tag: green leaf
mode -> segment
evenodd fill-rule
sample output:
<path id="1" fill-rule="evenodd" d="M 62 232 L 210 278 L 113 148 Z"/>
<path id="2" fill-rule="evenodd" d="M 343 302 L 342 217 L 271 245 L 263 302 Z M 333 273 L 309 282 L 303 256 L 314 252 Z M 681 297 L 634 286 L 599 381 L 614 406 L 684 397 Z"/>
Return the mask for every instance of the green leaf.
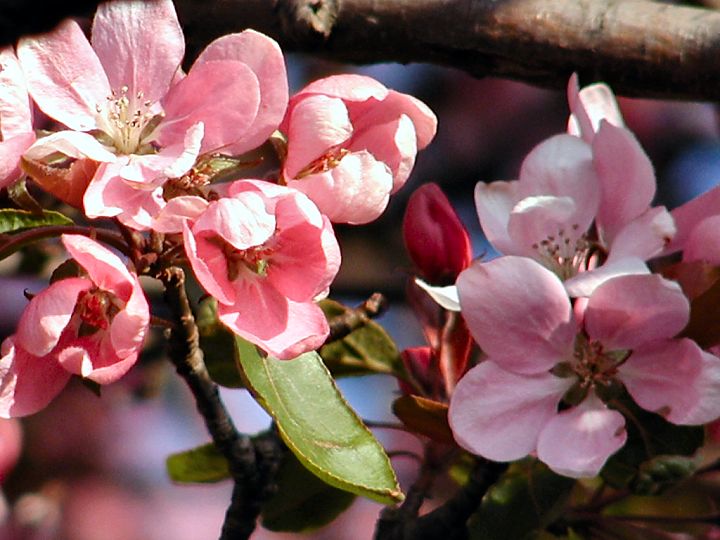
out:
<path id="1" fill-rule="evenodd" d="M 33 213 L 25 210 L 7 209 L 0 209 L 0 233 L 9 233 L 24 229 L 46 226 L 57 226 L 72 225 L 74 221 L 59 212 L 46 210 L 39 214 Z"/>
<path id="2" fill-rule="evenodd" d="M 404 373 L 398 350 L 394 342 L 381 326 L 372 320 L 369 320 L 343 338 L 323 346 L 318 352 L 334 376 L 343 376 L 373 374 L 380 373 L 393 374 Z M 327 299 L 319 303 L 329 321 L 346 312 L 348 308 L 337 302 Z"/>
<path id="3" fill-rule="evenodd" d="M 628 396 L 624 396 L 621 402 L 626 419 L 627 441 L 623 448 L 611 457 L 601 471 L 601 476 L 612 486 L 618 488 L 630 487 L 638 477 L 642 463 L 658 456 L 691 456 L 702 446 L 704 439 L 704 430 L 702 426 L 684 426 L 672 424 L 657 414 L 646 411 L 635 404 Z"/>
<path id="4" fill-rule="evenodd" d="M 235 338 L 239 361 L 256 398 L 273 418 L 283 439 L 304 466 L 328 484 L 347 491 L 387 504 L 393 504 L 402 500 L 403 496 L 388 458 L 382 447 L 341 395 L 328 370 L 317 353 L 309 352 L 287 362 L 272 357 L 262 358 L 254 346 L 241 338 Z"/>
<path id="5" fill-rule="evenodd" d="M 232 388 L 244 388 L 243 382 L 235 360 L 235 343 L 234 334 L 217 319 L 217 300 L 213 298 L 208 298 L 199 304 L 196 317 L 200 339 L 200 346 L 203 351 L 205 364 L 212 379 L 219 385 Z"/>
<path id="6" fill-rule="evenodd" d="M 307 470 L 292 453 L 287 452 L 275 479 L 278 489 L 276 494 L 263 503 L 261 511 L 262 526 L 273 531 L 307 532 L 328 524 L 349 507 L 355 498 L 354 494 L 332 487 Z"/>
<path id="7" fill-rule="evenodd" d="M 166 458 L 166 469 L 171 480 L 180 483 L 214 483 L 231 477 L 227 461 L 220 453 L 213 444 L 209 443 L 200 447 L 171 455 Z"/>
<path id="8" fill-rule="evenodd" d="M 534 538 L 534 533 L 543 529 L 561 515 L 575 480 L 555 474 L 542 464 L 534 460 L 527 460 L 513 465 L 489 491 L 483 499 L 479 511 L 469 520 L 470 540 L 518 540 Z"/>

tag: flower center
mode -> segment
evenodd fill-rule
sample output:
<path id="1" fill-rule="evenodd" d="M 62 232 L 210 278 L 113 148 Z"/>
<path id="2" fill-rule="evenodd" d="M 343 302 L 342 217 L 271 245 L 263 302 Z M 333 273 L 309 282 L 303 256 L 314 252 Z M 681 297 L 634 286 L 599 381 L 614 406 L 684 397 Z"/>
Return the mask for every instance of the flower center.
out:
<path id="1" fill-rule="evenodd" d="M 630 355 L 632 351 L 624 350 L 605 350 L 604 346 L 598 341 L 590 339 L 582 332 L 576 338 L 573 356 L 570 361 L 557 364 L 551 371 L 559 377 L 576 377 L 577 381 L 564 397 L 564 402 L 570 405 L 576 405 L 584 399 L 590 389 L 595 390 L 601 398 L 610 396 L 619 383 L 616 379 L 618 368 Z"/>
<path id="2" fill-rule="evenodd" d="M 116 296 L 109 292 L 96 288 L 83 291 L 79 294 L 75 309 L 75 313 L 79 319 L 80 323 L 78 331 L 79 336 L 91 335 L 100 330 L 107 330 L 115 315 L 121 310 L 121 306 Z"/>
<path id="3" fill-rule="evenodd" d="M 295 175 L 297 180 L 310 175 L 325 172 L 337 166 L 344 157 L 351 152 L 347 148 L 336 147 L 330 149 L 324 154 L 312 162 Z"/>
<path id="4" fill-rule="evenodd" d="M 111 95 L 106 98 L 105 106 L 96 105 L 99 127 L 110 140 L 111 145 L 115 147 L 118 153 L 125 155 L 143 153 L 142 142 L 154 129 L 158 115 L 153 114 L 151 110 L 153 103 L 147 100 L 143 100 L 144 96 L 142 90 L 133 95 L 128 95 L 128 86 L 123 86 L 119 92 L 112 90 Z"/>
<path id="5" fill-rule="evenodd" d="M 572 233 L 568 235 L 565 229 L 559 229 L 556 235 L 549 235 L 538 243 L 532 244 L 532 249 L 537 252 L 539 262 L 555 273 L 563 281 L 576 275 L 587 260 L 591 245 L 586 232 L 573 239 L 579 227 L 578 223 L 571 226 Z"/>
<path id="6" fill-rule="evenodd" d="M 207 240 L 220 248 L 225 256 L 227 268 L 227 276 L 230 281 L 235 281 L 244 272 L 248 270 L 254 274 L 261 277 L 265 277 L 267 272 L 274 249 L 264 244 L 257 246 L 253 246 L 246 249 L 237 249 L 219 236 L 215 236 Z"/>

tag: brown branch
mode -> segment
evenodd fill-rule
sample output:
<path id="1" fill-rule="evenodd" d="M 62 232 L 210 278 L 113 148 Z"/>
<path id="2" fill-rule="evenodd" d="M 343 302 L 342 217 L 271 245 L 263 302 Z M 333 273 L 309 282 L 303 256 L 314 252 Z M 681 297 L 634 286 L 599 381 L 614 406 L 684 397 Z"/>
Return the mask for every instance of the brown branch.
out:
<path id="1" fill-rule="evenodd" d="M 352 332 L 368 323 L 371 319 L 379 316 L 386 310 L 388 306 L 386 298 L 380 293 L 377 292 L 372 294 L 369 298 L 356 308 L 349 308 L 342 314 L 332 318 L 329 322 L 329 334 L 325 342 L 327 344 L 343 338 Z"/>
<path id="2" fill-rule="evenodd" d="M 281 454 L 279 439 L 271 436 L 258 438 L 254 441 L 247 436 L 239 434 L 219 395 L 218 387 L 211 379 L 204 363 L 202 351 L 199 346 L 199 332 L 185 290 L 184 273 L 179 267 L 172 267 L 162 271 L 159 277 L 165 285 L 165 299 L 173 314 L 175 324 L 170 337 L 170 357 L 177 371 L 192 391 L 198 409 L 217 448 L 228 461 L 234 484 L 231 503 L 226 513 L 220 540 L 239 540 L 249 538 L 255 527 L 261 504 L 271 491 L 272 480 Z"/>
<path id="3" fill-rule="evenodd" d="M 433 464 L 433 460 L 426 454 L 419 478 L 408 492 L 405 502 L 400 507 L 387 509 L 382 512 L 375 531 L 375 540 L 434 540 L 440 538 L 447 540 L 466 540 L 468 533 L 466 522 L 478 508 L 482 498 L 487 491 L 507 468 L 507 463 L 496 463 L 482 459 L 478 460 L 467 483 L 450 499 L 442 505 L 425 515 L 417 517 L 422 502 L 428 494 L 439 464 Z"/>
<path id="4" fill-rule="evenodd" d="M 427 62 L 460 68 L 478 77 L 490 75 L 510 78 L 561 89 L 572 72 L 579 71 L 583 84 L 602 78 L 620 94 L 701 100 L 717 100 L 720 96 L 720 65 L 716 60 L 720 51 L 720 12 L 705 8 L 673 5 L 643 0 L 321 0 L 175 0 L 189 43 L 189 57 L 195 56 L 212 38 L 251 27 L 277 38 L 285 51 L 300 51 L 341 61 L 363 64 L 388 61 L 403 62 Z"/>

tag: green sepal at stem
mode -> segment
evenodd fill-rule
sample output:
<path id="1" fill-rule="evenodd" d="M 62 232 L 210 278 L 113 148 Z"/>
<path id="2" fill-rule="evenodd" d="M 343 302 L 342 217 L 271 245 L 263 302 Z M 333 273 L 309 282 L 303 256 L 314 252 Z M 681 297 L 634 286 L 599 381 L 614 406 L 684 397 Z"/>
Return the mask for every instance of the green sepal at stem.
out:
<path id="1" fill-rule="evenodd" d="M 228 463 L 226 459 L 217 449 L 212 442 L 193 449 L 169 455 L 166 459 L 166 469 L 169 477 L 172 481 L 180 483 L 212 483 L 224 480 L 231 477 Z"/>
<path id="2" fill-rule="evenodd" d="M 331 522 L 351 505 L 356 496 L 352 493 L 338 489 L 324 482 L 302 465 L 293 453 L 287 451 L 274 481 L 277 485 L 277 492 L 262 504 L 261 517 L 263 527 L 273 531 L 296 532 L 308 532 L 323 526 Z"/>
<path id="3" fill-rule="evenodd" d="M 387 504 L 394 504 L 404 499 L 388 457 L 381 445 L 341 395 L 330 373 L 316 352 L 306 353 L 292 360 L 281 360 L 260 355 L 254 345 L 236 336 L 238 361 L 247 382 L 257 400 L 273 418 L 283 440 L 304 466 L 325 482 L 337 488 Z"/>
<path id="4" fill-rule="evenodd" d="M 320 348 L 318 352 L 333 375 L 337 377 L 344 376 L 374 374 L 391 374 L 405 379 L 405 371 L 400 358 L 399 352 L 393 340 L 379 324 L 369 319 L 361 326 L 355 329 L 343 338 L 327 344 Z M 333 300 L 325 299 L 319 303 L 329 321 L 347 311 L 347 307 Z"/>

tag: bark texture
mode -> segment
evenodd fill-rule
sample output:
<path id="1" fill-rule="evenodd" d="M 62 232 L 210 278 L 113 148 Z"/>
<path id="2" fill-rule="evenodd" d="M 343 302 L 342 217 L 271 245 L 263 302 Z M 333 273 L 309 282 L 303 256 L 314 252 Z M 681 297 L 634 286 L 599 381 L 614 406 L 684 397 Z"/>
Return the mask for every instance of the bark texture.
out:
<path id="1" fill-rule="evenodd" d="M 558 88 L 564 87 L 570 74 L 577 70 L 583 84 L 600 79 L 608 82 L 619 94 L 697 100 L 717 100 L 720 92 L 720 12 L 708 8 L 683 6 L 644 0 L 225 0 L 175 0 L 188 39 L 190 56 L 194 56 L 214 37 L 252 27 L 277 39 L 285 51 L 298 51 L 346 62 L 358 63 L 393 62 L 427 62 L 456 67 L 478 77 L 492 75 Z"/>

